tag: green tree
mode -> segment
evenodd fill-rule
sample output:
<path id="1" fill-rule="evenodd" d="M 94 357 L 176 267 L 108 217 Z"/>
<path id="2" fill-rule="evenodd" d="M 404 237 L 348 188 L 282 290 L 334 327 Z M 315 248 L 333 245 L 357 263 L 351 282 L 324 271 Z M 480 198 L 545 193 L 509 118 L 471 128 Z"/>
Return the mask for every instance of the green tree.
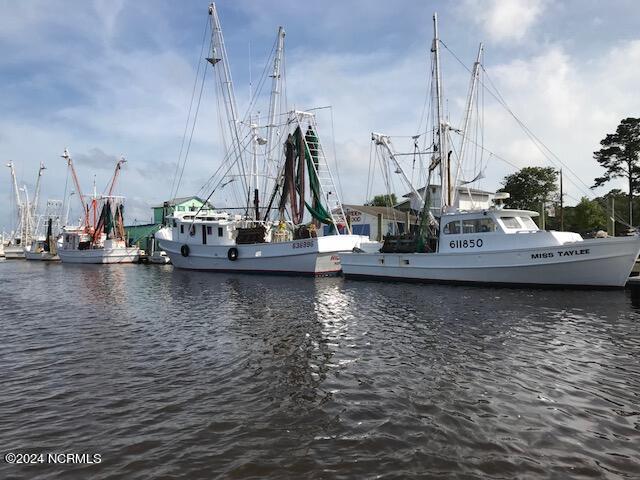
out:
<path id="1" fill-rule="evenodd" d="M 397 204 L 397 199 L 395 193 L 391 193 L 390 195 L 386 194 L 376 195 L 374 197 L 367 205 L 374 206 L 380 206 L 384 207 L 389 206 L 393 206 Z"/>
<path id="2" fill-rule="evenodd" d="M 558 198 L 557 190 L 558 172 L 554 169 L 550 167 L 525 167 L 514 174 L 506 176 L 502 183 L 503 187 L 500 191 L 507 192 L 510 194 L 510 198 L 504 202 L 508 208 L 523 209 L 535 211 L 540 211 L 542 203 L 557 202 Z"/>
<path id="3" fill-rule="evenodd" d="M 599 151 L 594 152 L 594 158 L 605 170 L 604 175 L 595 179 L 593 188 L 598 187 L 616 178 L 625 178 L 628 182 L 628 195 L 629 223 L 633 225 L 633 195 L 640 191 L 640 118 L 633 118 L 629 117 L 621 121 L 614 134 L 608 134 L 600 143 L 602 147 Z"/>
<path id="4" fill-rule="evenodd" d="M 583 232 L 592 232 L 598 230 L 606 230 L 607 226 L 607 219 L 605 210 L 597 200 L 590 200 L 586 197 L 582 197 L 580 202 L 574 207 L 567 208 L 565 212 L 565 221 L 569 231 Z"/>

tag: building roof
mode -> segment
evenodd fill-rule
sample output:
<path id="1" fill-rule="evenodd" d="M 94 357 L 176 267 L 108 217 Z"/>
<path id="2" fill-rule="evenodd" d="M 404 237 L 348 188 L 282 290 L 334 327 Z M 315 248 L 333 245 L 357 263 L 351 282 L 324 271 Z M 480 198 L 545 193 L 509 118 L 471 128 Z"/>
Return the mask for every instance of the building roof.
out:
<path id="1" fill-rule="evenodd" d="M 457 188 L 459 192 L 465 192 L 469 191 L 473 194 L 479 194 L 492 195 L 496 192 L 492 192 L 473 188 L 465 186 L 466 185 L 462 185 Z M 439 188 L 442 186 L 438 184 L 431 184 L 430 187 L 433 188 Z M 417 189 L 418 193 L 422 193 L 426 187 L 421 187 Z M 408 194 L 403 195 L 404 198 L 408 198 L 411 193 L 406 193 Z"/>
<path id="2" fill-rule="evenodd" d="M 186 197 L 176 197 L 165 202 L 172 206 L 179 205 L 194 199 L 204 204 L 206 203 L 209 207 L 214 208 L 209 202 L 205 202 L 205 200 L 200 197 L 196 196 L 188 196 Z M 164 208 L 164 202 L 161 204 L 152 206 L 151 208 Z"/>

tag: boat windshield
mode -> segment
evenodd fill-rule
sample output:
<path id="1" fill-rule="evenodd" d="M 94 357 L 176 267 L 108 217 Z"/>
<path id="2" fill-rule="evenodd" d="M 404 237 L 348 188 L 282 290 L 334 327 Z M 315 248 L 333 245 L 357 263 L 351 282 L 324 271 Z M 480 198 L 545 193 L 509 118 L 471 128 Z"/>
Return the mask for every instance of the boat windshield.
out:
<path id="1" fill-rule="evenodd" d="M 528 216 L 521 216 L 520 219 L 526 229 L 531 230 L 538 230 L 538 227 L 534 221 Z"/>
<path id="2" fill-rule="evenodd" d="M 510 229 L 521 229 L 522 227 L 517 218 L 518 217 L 508 217 L 504 216 L 506 217 L 500 217 L 500 219 L 505 228 Z"/>
<path id="3" fill-rule="evenodd" d="M 483 217 L 485 218 L 466 219 L 462 221 L 462 233 L 467 234 L 481 233 L 485 233 L 494 232 L 496 229 L 496 225 L 491 218 Z"/>

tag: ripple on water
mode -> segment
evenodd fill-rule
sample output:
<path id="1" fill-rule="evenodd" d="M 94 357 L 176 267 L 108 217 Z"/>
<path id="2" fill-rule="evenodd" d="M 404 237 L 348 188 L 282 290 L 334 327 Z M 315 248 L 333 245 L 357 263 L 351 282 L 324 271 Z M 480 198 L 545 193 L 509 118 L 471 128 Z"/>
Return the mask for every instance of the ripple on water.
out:
<path id="1" fill-rule="evenodd" d="M 640 472 L 640 318 L 624 292 L 540 291 L 353 282 L 337 278 L 310 279 L 206 274 L 145 266 L 73 267 L 9 262 L 0 263 L 0 280 L 4 294 L 0 303 L 2 394 L 0 398 L 0 440 L 6 451 L 101 452 L 103 463 L 85 466 L 0 466 L 1 478 L 216 478 L 444 478 L 639 478 Z"/>

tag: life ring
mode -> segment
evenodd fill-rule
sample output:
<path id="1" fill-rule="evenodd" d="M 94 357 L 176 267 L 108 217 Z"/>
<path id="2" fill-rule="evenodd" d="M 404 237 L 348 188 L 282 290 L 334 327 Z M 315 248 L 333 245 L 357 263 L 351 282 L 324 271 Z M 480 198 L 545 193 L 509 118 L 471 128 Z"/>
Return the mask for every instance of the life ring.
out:
<path id="1" fill-rule="evenodd" d="M 185 244 L 181 246 L 181 253 L 183 257 L 187 257 L 189 254 L 189 252 L 190 250 L 188 245 Z"/>
<path id="2" fill-rule="evenodd" d="M 233 247 L 229 249 L 228 252 L 227 256 L 230 261 L 234 261 L 237 260 L 238 256 L 238 249 L 234 247 Z"/>

